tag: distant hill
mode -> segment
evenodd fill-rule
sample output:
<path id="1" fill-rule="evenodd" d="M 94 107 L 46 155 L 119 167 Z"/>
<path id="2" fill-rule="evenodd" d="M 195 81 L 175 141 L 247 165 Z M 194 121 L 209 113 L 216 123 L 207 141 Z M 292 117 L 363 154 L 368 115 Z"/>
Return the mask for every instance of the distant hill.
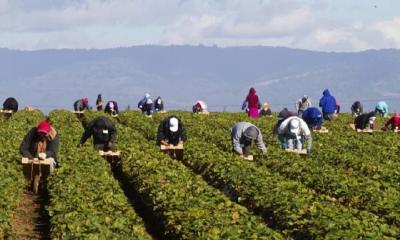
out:
<path id="1" fill-rule="evenodd" d="M 98 93 L 102 93 L 104 100 L 116 99 L 122 108 L 135 108 L 139 99 L 147 92 L 155 97 L 162 96 L 168 109 L 190 109 L 195 100 L 202 99 L 208 102 L 211 110 L 220 111 L 240 111 L 240 107 L 250 87 L 255 87 L 262 101 L 267 101 L 271 103 L 275 112 L 286 106 L 292 109 L 295 100 L 304 94 L 308 94 L 316 105 L 324 89 L 328 88 L 341 104 L 344 111 L 348 111 L 352 102 L 356 100 L 363 100 L 368 110 L 380 99 L 386 99 L 390 106 L 390 110 L 400 111 L 400 50 L 373 50 L 355 53 L 329 53 L 274 47 L 234 47 L 226 48 L 195 46 L 137 46 L 137 47 L 96 50 L 54 50 L 24 51 L 0 49 L 0 100 L 12 95 L 19 100 L 22 106 L 32 105 L 46 111 L 55 108 L 71 108 L 74 100 L 87 95 L 92 106 Z"/>

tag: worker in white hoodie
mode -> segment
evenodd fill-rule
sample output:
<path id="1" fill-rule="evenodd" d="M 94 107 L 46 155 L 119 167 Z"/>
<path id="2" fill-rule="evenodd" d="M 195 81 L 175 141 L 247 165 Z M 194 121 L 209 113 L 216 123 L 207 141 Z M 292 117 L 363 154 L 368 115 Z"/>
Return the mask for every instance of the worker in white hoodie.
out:
<path id="1" fill-rule="evenodd" d="M 305 140 L 307 144 L 307 154 L 310 154 L 311 150 L 312 142 L 312 138 L 310 129 L 308 127 L 306 122 L 302 119 L 296 116 L 293 116 L 288 118 L 282 122 L 278 129 L 278 137 L 280 141 L 282 149 L 293 149 L 302 150 L 303 146 Z"/>

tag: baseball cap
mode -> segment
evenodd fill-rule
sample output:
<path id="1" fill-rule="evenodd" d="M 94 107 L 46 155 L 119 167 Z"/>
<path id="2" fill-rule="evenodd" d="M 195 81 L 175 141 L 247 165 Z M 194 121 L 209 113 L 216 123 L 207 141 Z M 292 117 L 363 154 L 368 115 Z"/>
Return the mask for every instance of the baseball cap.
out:
<path id="1" fill-rule="evenodd" d="M 170 131 L 175 132 L 179 131 L 178 130 L 178 119 L 174 117 L 172 117 L 171 119 L 170 117 L 169 123 L 169 127 Z"/>

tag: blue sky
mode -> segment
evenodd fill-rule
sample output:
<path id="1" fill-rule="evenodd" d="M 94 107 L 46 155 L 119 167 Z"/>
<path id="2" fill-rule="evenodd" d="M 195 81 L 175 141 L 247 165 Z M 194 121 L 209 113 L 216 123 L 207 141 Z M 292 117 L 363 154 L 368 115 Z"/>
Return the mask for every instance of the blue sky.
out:
<path id="1" fill-rule="evenodd" d="M 367 49 L 400 48 L 400 0 L 262 0 L 0 0 L 0 47 L 27 50 L 61 48 L 107 48 L 149 44 L 172 45 L 190 44 L 194 45 L 243 46 L 256 45 L 281 46 L 321 51 L 361 51 Z"/>

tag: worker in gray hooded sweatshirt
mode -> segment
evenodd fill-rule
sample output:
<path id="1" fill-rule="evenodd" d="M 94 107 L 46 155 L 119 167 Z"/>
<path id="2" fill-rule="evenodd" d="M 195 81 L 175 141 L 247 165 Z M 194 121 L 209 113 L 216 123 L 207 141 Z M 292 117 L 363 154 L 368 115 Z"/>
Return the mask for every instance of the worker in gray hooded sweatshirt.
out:
<path id="1" fill-rule="evenodd" d="M 262 135 L 260 130 L 254 125 L 248 122 L 240 122 L 236 124 L 235 124 L 233 128 L 231 130 L 231 136 L 232 140 L 233 148 L 232 150 L 240 155 L 248 156 L 250 151 L 251 143 L 254 139 L 255 141 L 257 146 L 264 154 L 267 150 L 265 144 L 264 144 Z"/>

